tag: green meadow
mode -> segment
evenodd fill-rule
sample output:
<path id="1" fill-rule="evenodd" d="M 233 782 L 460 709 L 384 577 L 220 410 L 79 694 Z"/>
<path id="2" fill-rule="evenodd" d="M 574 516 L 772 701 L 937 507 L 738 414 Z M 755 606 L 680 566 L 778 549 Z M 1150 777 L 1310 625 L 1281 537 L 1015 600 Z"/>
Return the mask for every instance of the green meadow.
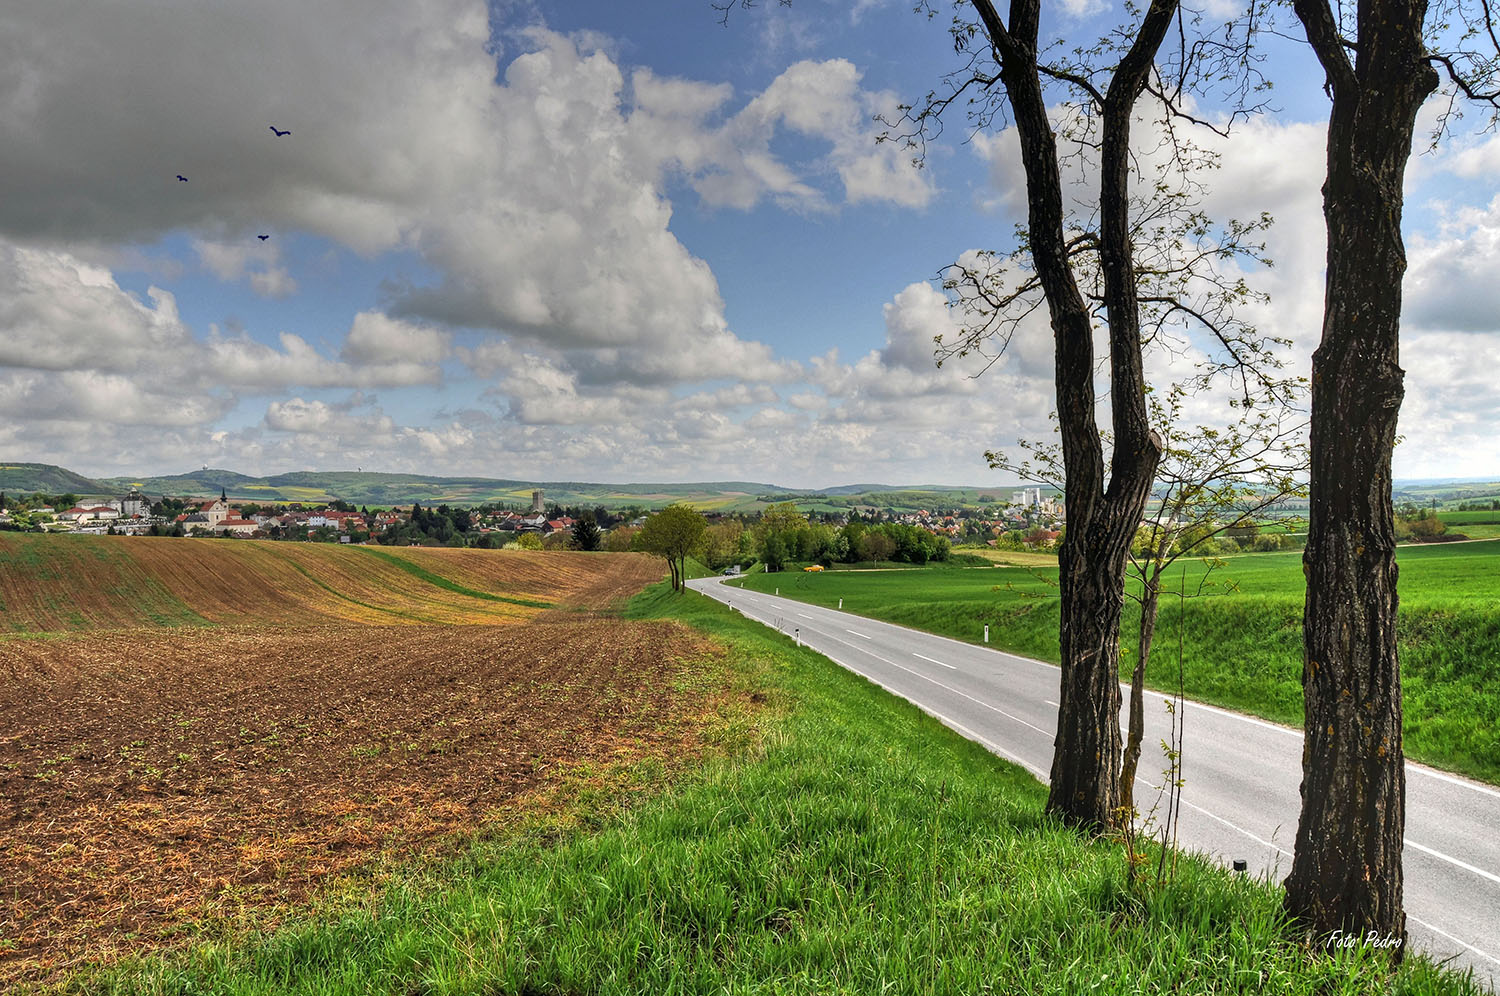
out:
<path id="1" fill-rule="evenodd" d="M 1479 996 L 1472 982 L 1414 955 L 1394 972 L 1373 948 L 1310 955 L 1283 922 L 1277 887 L 1184 857 L 1173 877 L 1127 887 L 1119 844 L 1084 840 L 1043 816 L 1044 788 L 1025 773 L 831 662 L 695 593 L 671 595 L 659 584 L 632 603 L 632 616 L 677 618 L 718 638 L 725 652 L 699 676 L 758 706 L 725 709 L 710 728 L 711 753 L 673 775 L 642 767 L 614 787 L 470 846 L 460 857 L 404 868 L 367 895 L 335 897 L 265 933 L 197 937 L 184 951 L 74 978 L 61 988 L 71 992 L 270 996 L 274 994 L 639 994 L 738 993 L 1068 994 L 1273 993 L 1297 996 L 1364 996 L 1369 993 Z"/>
<path id="2" fill-rule="evenodd" d="M 1405 749 L 1410 758 L 1500 784 L 1500 541 L 1400 547 L 1400 615 L 1398 625 L 1405 707 Z M 1164 594 L 1146 682 L 1155 690 L 1176 688 L 1180 645 L 1184 688 L 1189 697 L 1300 727 L 1302 720 L 1301 663 L 1301 615 L 1305 591 L 1300 552 L 1233 556 L 1211 571 L 1204 561 L 1191 560 L 1174 568 L 1166 582 L 1174 594 Z M 842 598 L 845 610 L 977 643 L 988 623 L 992 646 L 1044 660 L 1058 661 L 1056 568 L 1001 567 L 978 569 L 930 567 L 906 571 L 804 573 L 799 571 L 747 576 L 739 585 L 832 607 Z M 1133 666 L 1139 615 L 1135 602 L 1127 600 L 1122 636 L 1122 677 L 1127 679 Z M 1179 587 L 1192 597 L 1177 598 Z"/>
<path id="3" fill-rule="evenodd" d="M 1470 511 L 1441 511 L 1438 516 L 1448 528 L 1448 533 L 1461 534 L 1472 539 L 1484 539 L 1500 537 L 1500 510 L 1472 510 Z"/>

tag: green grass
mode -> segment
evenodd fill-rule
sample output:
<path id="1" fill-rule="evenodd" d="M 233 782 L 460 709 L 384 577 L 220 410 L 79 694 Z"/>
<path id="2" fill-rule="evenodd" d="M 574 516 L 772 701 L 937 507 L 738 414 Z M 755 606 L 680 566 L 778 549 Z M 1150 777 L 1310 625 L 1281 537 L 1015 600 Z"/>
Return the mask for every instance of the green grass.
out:
<path id="1" fill-rule="evenodd" d="M 377 896 L 238 942 L 210 942 L 169 960 L 150 960 L 69 986 L 95 993 L 335 994 L 745 993 L 1078 993 L 1477 994 L 1478 990 L 1414 957 L 1395 975 L 1368 954 L 1309 957 L 1286 936 L 1275 887 L 1187 860 L 1173 883 L 1137 892 L 1125 889 L 1118 846 L 1082 840 L 1040 815 L 1045 791 L 1033 779 L 851 673 L 696 594 L 670 596 L 660 584 L 632 603 L 632 616 L 678 618 L 720 638 L 731 650 L 713 677 L 768 702 L 758 718 L 719 726 L 721 747 L 689 774 L 595 824 L 557 834 L 541 826 L 474 847 L 463 859 L 415 870 Z"/>
<path id="2" fill-rule="evenodd" d="M 1473 510 L 1469 511 L 1442 511 L 1438 514 L 1442 521 L 1451 527 L 1456 526 L 1465 526 L 1475 524 L 1500 524 L 1500 510 Z"/>
<path id="3" fill-rule="evenodd" d="M 1461 534 L 1471 539 L 1483 539 L 1500 538 L 1500 511 L 1492 510 L 1474 511 L 1441 511 L 1438 517 L 1447 525 L 1449 534 Z"/>
<path id="4" fill-rule="evenodd" d="M 1401 547 L 1399 551 L 1401 608 L 1398 626 L 1405 708 L 1405 749 L 1408 757 L 1494 783 L 1500 781 L 1500 542 Z M 1178 627 L 1183 629 L 1185 685 L 1188 696 L 1295 726 L 1302 725 L 1301 618 L 1305 589 L 1300 552 L 1235 556 L 1211 576 L 1213 594 L 1181 603 L 1164 595 L 1147 681 L 1156 690 L 1176 687 Z M 991 570 L 933 569 L 914 572 L 755 575 L 745 579 L 744 586 L 832 607 L 842 598 L 845 610 L 977 643 L 989 623 L 992 646 L 1052 662 L 1059 660 L 1056 568 L 995 568 Z M 1128 600 L 1122 630 L 1122 677 L 1128 678 L 1137 644 L 1138 609 Z M 1200 560 L 1186 564 L 1185 588 L 1192 592 L 1206 569 Z M 1175 569 L 1168 580 L 1175 591 L 1181 577 Z"/>
<path id="5" fill-rule="evenodd" d="M 695 558 L 689 557 L 685 559 L 684 568 L 685 579 L 694 579 L 716 575 L 718 572 L 711 569 Z"/>

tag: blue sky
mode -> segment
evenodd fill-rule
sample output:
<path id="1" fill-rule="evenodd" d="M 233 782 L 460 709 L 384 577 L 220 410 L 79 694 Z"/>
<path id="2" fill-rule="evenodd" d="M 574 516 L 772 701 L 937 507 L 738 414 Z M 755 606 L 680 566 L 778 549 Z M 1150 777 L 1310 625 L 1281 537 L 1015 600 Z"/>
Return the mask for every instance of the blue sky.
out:
<path id="1" fill-rule="evenodd" d="M 928 21 L 902 1 L 765 3 L 719 24 L 707 3 L 490 3 L 473 0 L 270 0 L 247 6 L 165 0 L 129 5 L 22 0 L 0 14 L 0 457 L 58 463 L 91 475 L 176 472 L 206 464 L 252 473 L 346 469 L 604 481 L 751 479 L 802 487 L 848 483 L 994 483 L 982 453 L 1046 435 L 1051 407 L 1050 338 L 1044 321 L 1027 322 L 996 365 L 932 361 L 932 336 L 957 331 L 933 275 L 975 249 L 1007 249 L 1022 205 L 1012 134 L 997 128 L 973 137 L 955 116 L 918 172 L 870 117 L 919 99 L 956 65 L 944 14 Z M 1500 400 L 1486 373 L 1500 363 L 1495 265 L 1500 259 L 1500 142 L 1462 130 L 1437 152 L 1414 160 L 1408 192 L 1407 391 L 1398 477 L 1500 475 L 1490 431 Z M 1304 370 L 1317 337 L 1322 285 L 1321 177 L 1324 105 L 1318 71 L 1302 46 L 1268 39 L 1275 108 L 1211 144 L 1222 160 L 1203 205 L 1220 218 L 1272 211 L 1274 269 L 1246 274 L 1271 300 L 1248 317 L 1290 340 L 1288 367 Z M 1091 39 L 1121 15 L 1118 5 L 1076 0 L 1055 7 L 1053 30 Z M 1188 373 L 1198 345 L 1186 340 L 1185 355 L 1152 359 L 1157 384 Z M 1223 417 L 1221 399 L 1202 398 L 1188 414 L 1201 422 Z"/>

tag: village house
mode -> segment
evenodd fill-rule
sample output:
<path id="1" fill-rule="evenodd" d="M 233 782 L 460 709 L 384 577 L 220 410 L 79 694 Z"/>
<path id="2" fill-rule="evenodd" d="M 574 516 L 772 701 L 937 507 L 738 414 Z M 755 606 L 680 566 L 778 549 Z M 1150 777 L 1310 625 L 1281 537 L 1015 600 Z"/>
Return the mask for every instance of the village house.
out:
<path id="1" fill-rule="evenodd" d="M 118 510 L 107 505 L 86 507 L 80 505 L 69 509 L 57 516 L 59 521 L 79 524 L 92 521 L 102 521 L 118 519 L 120 515 Z"/>
<path id="2" fill-rule="evenodd" d="M 221 490 L 221 496 L 216 499 L 195 499 L 189 504 L 195 510 L 187 516 L 191 521 L 194 515 L 202 515 L 207 521 L 209 529 L 215 526 L 230 517 L 230 508 L 225 495 Z"/>
<path id="3" fill-rule="evenodd" d="M 223 534 L 225 533 L 240 536 L 249 536 L 256 532 L 259 527 L 255 521 L 242 518 L 237 516 L 224 519 L 212 526 L 214 532 Z"/>

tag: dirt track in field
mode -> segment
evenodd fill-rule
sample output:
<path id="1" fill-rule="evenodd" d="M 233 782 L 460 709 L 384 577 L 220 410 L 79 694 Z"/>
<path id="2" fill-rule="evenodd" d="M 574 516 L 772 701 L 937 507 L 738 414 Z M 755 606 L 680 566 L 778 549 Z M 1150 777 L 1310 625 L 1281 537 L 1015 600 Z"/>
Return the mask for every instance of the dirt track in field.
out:
<path id="1" fill-rule="evenodd" d="M 305 899 L 328 877 L 381 854 L 413 853 L 453 832 L 479 829 L 571 765 L 691 754 L 710 695 L 680 681 L 716 651 L 701 637 L 674 623 L 589 620 L 512 626 L 330 626 L 302 629 L 195 628 L 4 641 L 0 710 L 0 980 L 44 976 L 79 956 L 97 962 L 114 951 L 151 946 L 208 910 Z"/>

